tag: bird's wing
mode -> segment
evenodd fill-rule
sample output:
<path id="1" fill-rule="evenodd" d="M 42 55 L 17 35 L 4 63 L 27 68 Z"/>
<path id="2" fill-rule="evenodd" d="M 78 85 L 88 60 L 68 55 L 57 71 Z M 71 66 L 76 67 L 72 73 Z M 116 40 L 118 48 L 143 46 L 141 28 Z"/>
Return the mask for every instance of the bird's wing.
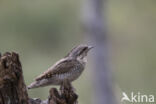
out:
<path id="1" fill-rule="evenodd" d="M 80 64 L 77 60 L 69 59 L 65 59 L 67 60 L 63 60 L 58 62 L 53 66 L 50 68 L 45 72 L 40 75 L 35 79 L 36 81 L 47 78 L 51 78 L 54 74 L 55 75 L 68 72 L 77 66 L 80 66 L 78 65 L 82 66 Z"/>

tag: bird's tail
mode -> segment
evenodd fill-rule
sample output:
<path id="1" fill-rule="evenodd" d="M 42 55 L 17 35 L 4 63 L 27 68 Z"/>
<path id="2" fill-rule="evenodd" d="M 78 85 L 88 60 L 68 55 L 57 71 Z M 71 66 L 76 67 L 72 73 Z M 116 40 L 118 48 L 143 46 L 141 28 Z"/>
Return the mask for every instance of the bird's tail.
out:
<path id="1" fill-rule="evenodd" d="M 29 89 L 36 88 L 40 86 L 40 84 L 36 81 L 34 82 L 33 82 L 28 86 L 26 87 Z"/>
<path id="2" fill-rule="evenodd" d="M 38 80 L 31 83 L 27 88 L 30 89 L 34 88 L 43 87 L 47 85 L 49 85 L 48 80 L 44 79 L 40 80 Z"/>

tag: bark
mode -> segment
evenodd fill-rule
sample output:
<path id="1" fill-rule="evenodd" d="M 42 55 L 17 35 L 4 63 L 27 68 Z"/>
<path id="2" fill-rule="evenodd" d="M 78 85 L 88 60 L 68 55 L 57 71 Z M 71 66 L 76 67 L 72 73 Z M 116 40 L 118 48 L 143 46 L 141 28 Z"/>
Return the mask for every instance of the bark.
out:
<path id="1" fill-rule="evenodd" d="M 2 57 L 0 53 L 0 104 L 78 104 L 77 101 L 78 95 L 74 92 L 73 88 L 69 82 L 64 82 L 61 86 L 59 91 L 55 88 L 51 88 L 49 92 L 49 98 L 46 100 L 42 100 L 38 98 L 30 98 L 28 97 L 26 85 L 25 85 L 23 76 L 22 69 L 18 54 L 13 52 L 12 53 L 6 52 Z"/>
<path id="2" fill-rule="evenodd" d="M 20 63 L 18 54 L 14 53 L 15 52 L 9 53 L 8 52 L 6 53 L 2 56 L 0 58 L 0 104 L 28 104 L 28 96 L 25 83 L 24 82 L 22 71 L 21 63 Z"/>
<path id="3" fill-rule="evenodd" d="M 56 102 L 56 104 L 78 104 L 77 100 L 78 96 L 74 91 L 73 88 L 69 82 L 65 82 L 61 85 L 60 90 L 60 92 L 58 92 L 56 88 L 52 88 L 50 91 L 50 96 L 49 100 L 50 104 L 55 104 L 52 102 Z"/>
<path id="4" fill-rule="evenodd" d="M 63 83 L 61 86 L 59 91 L 55 88 L 51 88 L 49 92 L 49 98 L 47 100 L 43 101 L 40 99 L 29 99 L 29 103 L 32 104 L 78 104 L 77 98 L 78 100 L 78 95 L 74 92 L 73 88 L 70 83 L 66 82 L 67 83 Z"/>

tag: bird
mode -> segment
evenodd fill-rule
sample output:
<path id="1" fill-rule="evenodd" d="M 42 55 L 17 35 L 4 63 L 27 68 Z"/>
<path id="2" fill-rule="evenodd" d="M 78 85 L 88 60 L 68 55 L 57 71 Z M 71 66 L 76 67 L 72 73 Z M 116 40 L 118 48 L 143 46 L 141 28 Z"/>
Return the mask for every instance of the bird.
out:
<path id="1" fill-rule="evenodd" d="M 43 87 L 51 85 L 60 85 L 65 81 L 69 81 L 70 83 L 79 78 L 80 74 L 81 75 L 85 68 L 87 61 L 87 55 L 89 51 L 93 48 L 93 46 L 82 44 L 73 48 L 65 57 L 58 61 L 53 65 L 46 71 L 42 73 L 42 74 L 35 78 L 35 81 L 30 84 L 27 88 L 30 89 L 34 88 Z"/>

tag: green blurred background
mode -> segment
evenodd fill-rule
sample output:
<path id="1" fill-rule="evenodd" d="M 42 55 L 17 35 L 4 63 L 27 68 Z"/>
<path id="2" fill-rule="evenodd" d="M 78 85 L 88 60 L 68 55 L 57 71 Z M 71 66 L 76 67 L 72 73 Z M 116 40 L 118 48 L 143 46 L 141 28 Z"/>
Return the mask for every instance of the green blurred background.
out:
<path id="1" fill-rule="evenodd" d="M 71 48 L 78 44 L 85 43 L 85 37 L 83 34 L 80 22 L 81 13 L 81 9 L 84 1 L 79 1 L 67 0 L 63 1 L 55 0 L 0 0 L 0 51 L 3 53 L 7 51 L 14 51 L 19 53 L 23 68 L 24 73 L 25 81 L 27 85 L 31 83 L 35 77 L 44 71 L 48 68 L 58 60 L 64 56 L 69 52 Z M 111 57 L 114 81 L 115 83 L 115 90 L 117 98 L 120 100 L 121 92 L 123 91 L 129 93 L 133 91 L 136 92 L 140 92 L 143 94 L 152 94 L 156 96 L 156 82 L 155 84 L 156 76 L 156 22 L 156 0 L 107 0 L 106 9 L 107 9 L 105 14 L 107 17 L 109 35 L 112 47 Z M 80 104 L 90 104 L 92 101 L 92 70 L 90 70 L 88 63 L 88 67 L 83 74 L 78 80 L 74 82 L 74 86 L 75 86 L 79 95 L 79 100 Z M 46 99 L 48 95 L 48 91 L 50 87 L 45 87 L 43 88 L 34 89 L 29 91 L 29 96 L 38 98 Z"/>

